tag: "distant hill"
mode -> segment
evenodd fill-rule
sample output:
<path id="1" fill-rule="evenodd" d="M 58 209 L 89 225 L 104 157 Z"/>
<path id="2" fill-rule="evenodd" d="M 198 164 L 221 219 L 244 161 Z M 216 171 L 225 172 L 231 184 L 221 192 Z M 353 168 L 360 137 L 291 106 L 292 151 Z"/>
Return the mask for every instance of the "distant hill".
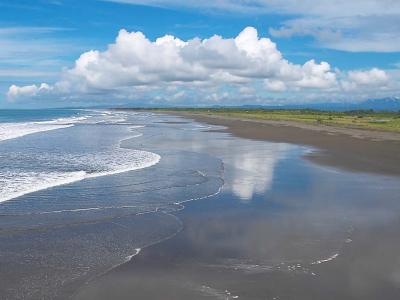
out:
<path id="1" fill-rule="evenodd" d="M 391 111 L 400 111 L 400 98 L 398 97 L 391 97 L 393 98 L 373 99 L 367 100 L 359 104 L 359 107 L 362 109 L 384 110 Z"/>
<path id="2" fill-rule="evenodd" d="M 225 108 L 254 109 L 307 109 L 324 110 L 339 111 L 362 110 L 387 111 L 400 112 L 400 97 L 387 97 L 389 98 L 371 99 L 356 103 L 345 103 L 341 102 L 331 103 L 321 103 L 293 104 L 271 105 L 244 105 L 240 106 L 222 105 L 215 105 L 211 108 Z M 93 106 L 90 108 L 110 108 L 121 109 L 125 108 L 138 109 L 165 108 L 174 108 L 168 105 L 164 105 L 142 104 L 134 106 L 120 104 L 116 105 L 103 105 Z M 176 106 L 176 108 L 194 108 L 197 106 L 186 105 L 184 106 Z M 200 107 L 204 108 L 207 106 L 202 106 Z"/>
<path id="3" fill-rule="evenodd" d="M 318 103 L 298 104 L 278 105 L 280 106 L 270 105 L 248 105 L 240 106 L 240 108 L 255 109 L 259 108 L 272 109 L 306 109 L 329 110 L 337 111 L 360 110 L 365 110 L 386 111 L 400 111 L 400 97 L 389 97 L 391 98 L 371 99 L 362 102 L 354 103 Z"/>

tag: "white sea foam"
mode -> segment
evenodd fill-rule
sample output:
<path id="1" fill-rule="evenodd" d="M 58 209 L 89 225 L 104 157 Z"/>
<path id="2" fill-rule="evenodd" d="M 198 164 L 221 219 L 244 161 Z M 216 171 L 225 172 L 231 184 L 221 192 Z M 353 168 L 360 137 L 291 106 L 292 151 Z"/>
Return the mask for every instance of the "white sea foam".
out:
<path id="1" fill-rule="evenodd" d="M 126 262 L 130 261 L 133 257 L 139 254 L 141 250 L 141 248 L 136 248 L 135 251 L 135 253 L 126 257 L 125 262 Z"/>
<path id="2" fill-rule="evenodd" d="M 331 261 L 335 259 L 339 256 L 339 253 L 335 253 L 337 254 L 334 254 L 331 256 L 325 259 L 318 260 L 312 263 L 311 264 L 313 265 L 325 263 Z"/>
<path id="3" fill-rule="evenodd" d="M 0 141 L 8 140 L 17 138 L 32 134 L 48 131 L 66 128 L 74 126 L 76 124 L 99 124 L 103 123 L 116 124 L 125 122 L 127 119 L 127 114 L 117 113 L 113 114 L 109 113 L 101 113 L 95 112 L 95 114 L 90 114 L 82 116 L 77 116 L 53 119 L 54 120 L 32 122 L 0 123 Z M 139 128 L 144 126 L 137 125 L 139 126 L 134 126 L 131 128 Z"/>
<path id="4" fill-rule="evenodd" d="M 54 130 L 66 128 L 74 126 L 74 124 L 79 123 L 83 123 L 93 116 L 77 116 L 61 118 L 46 121 L 28 122 L 4 123 L 0 123 L 0 141 L 8 140 L 17 138 L 36 133 Z"/>
<path id="5" fill-rule="evenodd" d="M 32 166 L 26 170 L 12 165 L 8 168 L 4 168 L 0 170 L 0 202 L 10 200 L 24 195 L 56 186 L 68 184 L 88 178 L 110 175 L 134 170 L 148 167 L 157 163 L 160 159 L 159 155 L 149 152 L 120 148 L 118 145 L 102 151 L 92 150 L 92 152 L 74 153 L 69 153 L 35 152 L 32 157 L 27 157 L 32 161 L 36 162 L 37 166 Z M 0 123 L 0 141 L 18 138 L 27 135 L 47 131 L 65 128 L 73 126 L 77 124 L 115 124 L 126 121 L 128 116 L 123 113 L 89 111 L 84 115 L 60 118 L 44 121 L 34 122 Z M 132 130 L 144 127 L 143 125 L 132 125 L 128 128 Z M 130 138 L 142 136 L 142 132 L 130 137 Z M 49 161 L 51 166 L 57 166 L 49 169 L 41 166 L 49 166 Z"/>
<path id="6" fill-rule="evenodd" d="M 54 172 L 50 173 L 22 172 L 9 172 L 2 172 L 0 182 L 0 203 L 27 194 L 52 187 L 67 184 L 84 179 L 87 173 L 83 171 L 73 172 Z"/>
<path id="7" fill-rule="evenodd" d="M 67 124 L 61 124 L 49 123 L 45 122 L 37 122 L 15 123 L 0 123 L 0 141 L 18 138 L 27 135 L 47 131 L 65 128 L 73 126 L 71 123 Z"/>
<path id="8" fill-rule="evenodd" d="M 209 296 L 213 298 L 226 300 L 233 299 L 238 299 L 239 297 L 238 295 L 234 295 L 228 290 L 220 290 L 209 286 L 203 285 L 199 287 L 199 291 L 207 296 Z"/>
<path id="9" fill-rule="evenodd" d="M 63 185 L 79 181 L 84 179 L 116 174 L 144 168 L 149 167 L 159 162 L 161 157 L 157 154 L 145 151 L 116 148 L 106 152 L 92 153 L 84 154 L 77 156 L 65 156 L 62 158 L 65 166 L 74 166 L 81 170 L 66 172 L 58 171 L 26 172 L 19 170 L 2 170 L 0 178 L 0 202 L 2 202 L 27 194 L 57 186 Z"/>
<path id="10" fill-rule="evenodd" d="M 31 123 L 40 125 L 43 124 L 49 124 L 64 125 L 68 125 L 75 124 L 75 123 L 87 120 L 90 117 L 88 116 L 77 116 L 75 117 L 60 118 L 56 119 L 47 121 L 35 122 L 31 122 Z"/>

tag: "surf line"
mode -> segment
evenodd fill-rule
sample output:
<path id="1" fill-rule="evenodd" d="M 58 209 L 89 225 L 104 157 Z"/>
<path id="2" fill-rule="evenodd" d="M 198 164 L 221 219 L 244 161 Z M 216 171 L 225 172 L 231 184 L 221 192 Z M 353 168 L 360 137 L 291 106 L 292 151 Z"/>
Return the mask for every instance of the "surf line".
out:
<path id="1" fill-rule="evenodd" d="M 331 256 L 325 259 L 318 260 L 314 262 L 310 263 L 313 265 L 321 264 L 327 262 L 331 261 L 335 259 L 339 256 L 339 253 L 335 253 L 337 254 L 334 254 Z"/>
<path id="2" fill-rule="evenodd" d="M 221 162 L 221 172 L 219 177 L 222 182 L 217 191 L 211 194 L 201 197 L 193 198 L 177 202 L 171 203 L 176 206 L 176 210 L 169 212 L 162 209 L 166 208 L 158 207 L 150 211 L 140 212 L 135 214 L 136 216 L 141 215 L 158 213 L 170 216 L 176 220 L 179 226 L 179 228 L 173 233 L 161 239 L 145 245 L 140 248 L 135 248 L 133 254 L 126 256 L 124 260 L 120 263 L 112 266 L 100 273 L 89 278 L 85 281 L 84 285 L 86 285 L 100 277 L 103 276 L 118 267 L 124 264 L 129 262 L 146 248 L 159 244 L 174 237 L 182 231 L 184 226 L 182 220 L 172 213 L 178 212 L 184 209 L 185 207 L 183 203 L 201 200 L 213 197 L 221 193 L 225 183 L 224 178 L 224 164 L 225 163 Z M 73 295 L 75 295 L 79 290 L 78 288 Z M 233 296 L 233 299 L 236 299 L 236 296 Z M 199 174 L 203 176 L 206 174 Z"/>

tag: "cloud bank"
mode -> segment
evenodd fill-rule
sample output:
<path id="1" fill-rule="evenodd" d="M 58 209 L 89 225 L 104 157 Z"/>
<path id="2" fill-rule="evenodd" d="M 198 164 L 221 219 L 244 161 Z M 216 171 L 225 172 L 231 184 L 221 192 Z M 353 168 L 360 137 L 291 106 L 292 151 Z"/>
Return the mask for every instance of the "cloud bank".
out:
<path id="1" fill-rule="evenodd" d="M 395 52 L 400 51 L 400 38 L 399 34 L 400 28 L 400 1 L 396 0 L 321 0 L 317 1 L 313 0 L 230 0 L 219 1 L 205 0 L 201 1 L 191 0 L 182 1 L 176 0 L 108 0 L 115 2 L 181 9 L 185 7 L 189 9 L 201 9 L 209 12 L 215 11 L 240 13 L 245 14 L 281 14 L 287 18 L 280 27 L 270 29 L 270 33 L 275 37 L 310 36 L 314 38 L 318 46 L 333 49 L 355 52 L 361 51 L 386 52 Z"/>
<path id="2" fill-rule="evenodd" d="M 338 0 L 334 1 L 328 0 L 288 0 L 284 1 L 280 0 L 224 0 L 222 1 L 208 0 L 199 1 L 195 0 L 188 0 L 184 1 L 178 0 L 107 0 L 105 1 L 154 6 L 159 7 L 183 7 L 181 6 L 200 8 L 207 8 L 225 10 L 251 12 L 272 12 L 270 11 L 292 14 L 305 14 L 335 16 L 339 15 L 343 16 L 356 15 L 379 14 L 389 14 L 400 13 L 400 3 L 396 0 Z"/>
<path id="3" fill-rule="evenodd" d="M 303 64 L 292 63 L 285 59 L 273 41 L 266 37 L 259 37 L 257 30 L 252 27 L 247 27 L 234 38 L 225 38 L 215 35 L 207 39 L 196 38 L 185 41 L 168 34 L 151 42 L 142 32 L 131 32 L 121 29 L 114 43 L 110 44 L 105 51 L 92 50 L 84 53 L 75 61 L 74 67 L 63 72 L 62 79 L 53 85 L 46 84 L 23 86 L 12 85 L 7 94 L 10 101 L 26 97 L 43 97 L 47 95 L 67 97 L 85 96 L 100 97 L 110 96 L 122 99 L 134 99 L 152 98 L 159 102 L 162 100 L 179 102 L 188 99 L 203 99 L 209 102 L 219 102 L 234 98 L 253 99 L 253 102 L 261 99 L 302 94 L 312 95 L 316 98 L 322 95 L 333 95 L 351 90 L 355 93 L 361 88 L 364 92 L 370 90 L 388 90 L 393 89 L 390 76 L 384 71 L 375 68 L 371 70 L 357 70 L 346 73 L 335 70 L 326 62 L 317 62 L 311 59 Z"/>

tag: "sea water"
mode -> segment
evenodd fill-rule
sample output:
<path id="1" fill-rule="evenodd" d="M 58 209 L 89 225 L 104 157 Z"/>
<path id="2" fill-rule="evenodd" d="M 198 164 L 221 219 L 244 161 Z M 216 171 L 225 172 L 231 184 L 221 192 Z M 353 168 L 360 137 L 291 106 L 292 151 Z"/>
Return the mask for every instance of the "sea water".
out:
<path id="1" fill-rule="evenodd" d="M 132 124 L 121 127 L 117 125 L 126 121 L 126 116 L 122 113 L 116 113 L 81 110 L 30 110 L 26 111 L 2 111 L 0 115 L 0 203 L 33 192 L 93 177 L 109 175 L 133 170 L 148 167 L 158 162 L 161 158 L 157 154 L 144 151 L 128 149 L 122 149 L 119 144 L 122 139 L 137 136 L 132 130 L 138 127 Z"/>

